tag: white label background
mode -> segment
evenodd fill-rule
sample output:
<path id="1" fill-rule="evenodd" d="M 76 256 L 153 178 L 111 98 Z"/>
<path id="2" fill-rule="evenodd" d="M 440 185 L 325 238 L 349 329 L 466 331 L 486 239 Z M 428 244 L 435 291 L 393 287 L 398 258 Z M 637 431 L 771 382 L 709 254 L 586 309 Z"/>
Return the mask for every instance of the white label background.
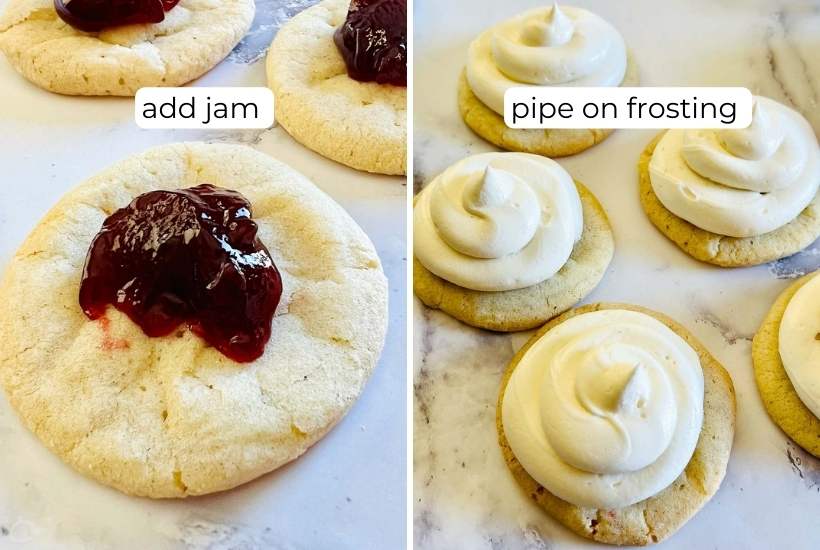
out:
<path id="1" fill-rule="evenodd" d="M 144 129 L 261 129 L 270 128 L 274 123 L 274 97 L 272 91 L 265 87 L 146 87 L 138 90 L 135 97 L 134 112 L 136 125 Z M 164 117 L 148 118 L 144 116 L 146 106 L 149 102 L 157 107 L 157 113 L 163 104 L 175 103 L 175 115 L 171 118 Z M 212 111 L 217 103 L 226 105 L 231 118 L 215 119 L 212 112 L 208 121 L 208 104 Z M 180 117 L 180 105 L 195 101 L 195 118 Z M 171 107 L 166 105 L 164 112 L 171 112 Z M 187 115 L 190 110 L 186 105 L 184 111 Z M 251 104 L 256 106 L 255 114 Z"/>
<path id="2" fill-rule="evenodd" d="M 576 129 L 589 128 L 611 129 L 623 128 L 646 129 L 689 128 L 746 128 L 751 124 L 752 116 L 753 96 L 748 89 L 741 87 L 572 87 L 550 86 L 524 86 L 507 89 L 504 100 L 504 123 L 511 128 L 553 128 Z M 648 104 L 655 103 L 667 104 L 676 103 L 680 111 L 680 101 L 686 99 L 690 104 L 687 110 L 692 113 L 692 99 L 696 97 L 698 106 L 706 102 L 714 103 L 717 107 L 717 116 L 713 118 L 672 118 L 668 117 L 652 118 L 649 114 Z M 572 105 L 572 115 L 568 119 L 556 115 L 544 121 L 540 120 L 540 103 L 552 103 L 557 109 L 563 102 Z M 611 117 L 611 108 L 606 110 L 605 118 L 600 108 L 598 117 L 589 118 L 583 114 L 583 107 L 588 103 L 600 105 L 605 102 L 614 103 L 617 108 L 617 117 Z M 536 114 L 513 122 L 513 104 L 520 102 L 529 104 L 532 112 L 533 96 L 536 104 Z M 735 103 L 735 122 L 727 123 L 721 122 L 720 106 L 725 103 Z M 642 116 L 637 117 L 637 109 L 633 107 L 631 118 L 627 102 L 634 97 L 636 102 L 646 103 L 642 110 Z"/>

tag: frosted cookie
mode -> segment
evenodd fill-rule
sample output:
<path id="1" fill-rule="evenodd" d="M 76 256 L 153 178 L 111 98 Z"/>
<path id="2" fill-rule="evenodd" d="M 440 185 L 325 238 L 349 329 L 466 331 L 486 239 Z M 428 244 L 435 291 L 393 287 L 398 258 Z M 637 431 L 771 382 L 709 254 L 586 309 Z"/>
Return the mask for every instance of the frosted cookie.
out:
<path id="1" fill-rule="evenodd" d="M 226 57 L 250 27 L 254 14 L 254 0 L 142 0 L 138 2 L 75 0 L 65 3 L 61 0 L 10 0 L 0 20 L 0 49 L 14 68 L 34 84 L 59 94 L 133 96 L 139 88 L 147 86 L 179 86 L 198 78 Z"/>
<path id="2" fill-rule="evenodd" d="M 453 165 L 427 185 L 417 197 L 414 207 L 414 293 L 429 307 L 441 310 L 469 325 L 497 331 L 515 331 L 533 328 L 576 304 L 598 285 L 614 254 L 614 238 L 605 212 L 594 196 L 554 161 L 540 156 L 521 153 L 487 153 L 469 157 Z"/>
<path id="3" fill-rule="evenodd" d="M 809 123 L 796 112 L 768 98 L 756 97 L 752 125 L 745 129 L 709 130 L 669 130 L 656 137 L 646 148 L 639 161 L 639 181 L 641 204 L 653 224 L 680 248 L 698 260 L 726 267 L 756 265 L 792 255 L 806 247 L 820 237 L 820 149 Z"/>
<path id="4" fill-rule="evenodd" d="M 598 16 L 584 9 L 566 6 L 560 7 L 556 4 L 550 7 L 532 9 L 500 23 L 484 32 L 470 44 L 466 68 L 459 80 L 458 99 L 460 112 L 467 125 L 482 138 L 504 149 L 557 157 L 578 153 L 602 141 L 612 133 L 612 129 L 511 129 L 505 125 L 503 115 L 503 100 L 506 89 L 519 86 L 636 86 L 639 82 L 637 67 L 629 55 L 623 39 L 617 30 Z"/>
<path id="5" fill-rule="evenodd" d="M 268 84 L 275 94 L 276 120 L 300 143 L 326 157 L 359 170 L 402 176 L 406 171 L 406 0 L 325 0 L 299 14 L 281 28 L 271 46 L 267 59 Z M 376 41 L 371 39 L 375 34 L 386 38 Z"/>
<path id="6" fill-rule="evenodd" d="M 245 146 L 193 144 L 164 145 L 117 163 L 66 194 L 31 233 L 12 260 L 0 284 L 0 378 L 10 402 L 26 426 L 55 454 L 86 476 L 129 494 L 159 498 L 206 494 L 235 487 L 295 459 L 328 432 L 357 399 L 381 351 L 386 329 L 387 287 L 380 263 L 370 240 L 340 206 L 293 169 Z"/>
<path id="7" fill-rule="evenodd" d="M 760 394 L 768 414 L 787 435 L 808 452 L 820 459 L 820 275 L 816 272 L 798 279 L 783 292 L 774 303 L 754 338 L 752 348 L 755 377 Z"/>
<path id="8" fill-rule="evenodd" d="M 717 491 L 725 475 L 733 441 L 736 405 L 733 384 L 727 372 L 688 331 L 664 315 L 640 307 L 620 304 L 594 304 L 572 310 L 546 324 L 514 357 L 502 380 L 496 416 L 499 440 L 507 466 L 528 496 L 554 518 L 579 535 L 607 544 L 642 545 L 656 543 L 672 535 L 706 504 Z"/>

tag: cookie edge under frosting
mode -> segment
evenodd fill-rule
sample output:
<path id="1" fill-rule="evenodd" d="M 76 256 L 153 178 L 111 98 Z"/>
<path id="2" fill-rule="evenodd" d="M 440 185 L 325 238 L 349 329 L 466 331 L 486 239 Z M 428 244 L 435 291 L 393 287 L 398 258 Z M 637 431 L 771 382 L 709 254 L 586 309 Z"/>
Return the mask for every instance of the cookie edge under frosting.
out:
<path id="1" fill-rule="evenodd" d="M 733 442 L 736 413 L 735 391 L 731 378 L 725 369 L 690 332 L 667 316 L 639 306 L 611 303 L 597 303 L 580 307 L 567 312 L 544 325 L 514 356 L 504 374 L 500 386 L 496 412 L 496 424 L 499 442 L 505 462 L 519 485 L 533 501 L 550 515 L 575 533 L 598 542 L 617 545 L 644 545 L 656 543 L 672 535 L 702 508 L 717 491 L 725 475 Z M 530 346 L 543 334 L 570 317 L 603 309 L 623 309 L 645 313 L 664 323 L 680 336 L 698 353 L 704 373 L 705 390 L 703 427 L 695 452 L 682 474 L 668 487 L 656 495 L 625 508 L 606 510 L 579 507 L 558 498 L 535 481 L 524 469 L 515 457 L 505 437 L 501 416 L 502 403 L 507 384 L 518 363 Z"/>
<path id="2" fill-rule="evenodd" d="M 666 237 L 682 250 L 697 260 L 723 267 L 738 267 L 762 264 L 792 255 L 806 248 L 820 236 L 820 192 L 816 195 L 812 202 L 795 219 L 778 229 L 756 237 L 736 238 L 717 234 L 699 228 L 669 211 L 655 194 L 650 181 L 649 166 L 655 147 L 667 130 L 663 130 L 651 140 L 641 154 L 638 164 L 639 188 L 641 206 L 652 224 Z"/>
<path id="3" fill-rule="evenodd" d="M 780 429 L 797 444 L 812 455 L 820 458 L 820 421 L 802 401 L 796 391 L 782 363 L 779 350 L 779 334 L 780 324 L 788 304 L 800 288 L 815 276 L 820 277 L 820 272 L 813 272 L 798 279 L 781 292 L 770 308 L 753 339 L 752 354 L 755 381 L 764 406 L 769 416 Z"/>

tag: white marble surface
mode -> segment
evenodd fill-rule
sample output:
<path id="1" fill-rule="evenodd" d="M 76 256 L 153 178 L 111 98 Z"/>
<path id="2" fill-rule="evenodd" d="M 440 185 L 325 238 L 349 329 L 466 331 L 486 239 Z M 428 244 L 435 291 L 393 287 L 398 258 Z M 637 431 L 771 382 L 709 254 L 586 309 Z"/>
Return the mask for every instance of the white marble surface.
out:
<path id="1" fill-rule="evenodd" d="M 405 179 L 366 175 L 328 161 L 298 145 L 281 129 L 242 132 L 142 131 L 134 125 L 131 99 L 64 98 L 39 90 L 18 77 L 0 55 L 0 264 L 4 265 L 34 225 L 64 191 L 113 162 L 155 144 L 194 139 L 247 143 L 295 167 L 341 203 L 373 239 L 390 281 L 390 328 L 384 353 L 361 398 L 341 423 L 309 452 L 289 466 L 235 490 L 213 496 L 176 501 L 157 501 L 128 497 L 80 476 L 49 453 L 21 424 L 0 396 L 0 549 L 57 548 L 86 549 L 131 548 L 288 549 L 335 549 L 404 548 L 406 533 L 406 454 Z M 264 63 L 260 61 L 278 24 L 311 0 L 258 0 L 257 22 L 250 34 L 226 61 L 195 85 L 264 85 Z"/>
<path id="2" fill-rule="evenodd" d="M 820 548 L 817 514 L 820 509 L 820 462 L 793 445 L 765 414 L 752 376 L 751 338 L 776 295 L 790 282 L 785 279 L 820 266 L 818 242 L 808 251 L 790 259 L 754 268 L 727 270 L 701 264 L 687 257 L 653 228 L 639 207 L 636 162 L 653 131 L 618 131 L 602 144 L 559 162 L 594 191 L 610 215 L 616 238 L 616 255 L 602 283 L 585 301 L 621 301 L 644 305 L 671 315 L 696 335 L 731 372 L 738 398 L 738 425 L 728 475 L 714 499 L 662 547 L 667 548 Z M 425 309 L 416 298 L 414 310 L 415 427 L 414 442 L 414 540 L 419 549 L 530 549 L 594 547 L 545 515 L 518 488 L 504 464 L 496 441 L 495 404 L 500 376 L 512 354 L 527 340 L 528 334 L 502 335 L 470 328 L 441 313 Z M 619 28 L 634 53 L 645 85 L 741 85 L 794 106 L 810 119 L 817 134 L 820 130 L 820 1 L 713 0 L 608 2 L 603 0 L 576 0 L 576 4 L 600 13 Z M 493 150 L 461 123 L 455 101 L 456 79 L 464 61 L 467 44 L 483 27 L 540 2 L 519 0 L 450 0 L 446 2 L 415 0 L 415 182 L 417 188 L 464 155 Z"/>

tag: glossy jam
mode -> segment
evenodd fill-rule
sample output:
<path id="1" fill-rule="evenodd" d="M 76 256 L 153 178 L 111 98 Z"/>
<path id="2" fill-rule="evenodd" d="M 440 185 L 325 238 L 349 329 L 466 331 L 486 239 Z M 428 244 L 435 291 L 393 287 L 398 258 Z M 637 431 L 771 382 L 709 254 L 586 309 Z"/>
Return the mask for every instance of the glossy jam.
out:
<path id="1" fill-rule="evenodd" d="M 358 81 L 374 81 L 381 84 L 391 84 L 399 86 L 406 86 L 407 72 L 407 17 L 406 0 L 352 0 L 346 20 L 336 31 L 334 40 L 346 64 L 349 76 Z"/>
<path id="2" fill-rule="evenodd" d="M 103 319 L 108 303 L 128 315 L 149 336 L 166 336 L 185 322 L 193 331 L 228 357 L 241 362 L 252 361 L 261 355 L 270 336 L 272 318 L 282 293 L 282 281 L 270 254 L 257 236 L 257 225 L 251 218 L 251 205 L 237 192 L 208 185 L 173 191 L 154 191 L 141 195 L 106 219 L 88 251 L 80 289 L 80 306 L 90 319 Z"/>
<path id="3" fill-rule="evenodd" d="M 164 20 L 165 12 L 175 7 L 180 0 L 71 0 L 67 3 L 62 0 L 54 0 L 54 7 L 59 17 L 68 24 L 80 30 L 87 32 L 96 32 L 108 27 L 132 24 L 142 24 L 157 23 Z"/>

